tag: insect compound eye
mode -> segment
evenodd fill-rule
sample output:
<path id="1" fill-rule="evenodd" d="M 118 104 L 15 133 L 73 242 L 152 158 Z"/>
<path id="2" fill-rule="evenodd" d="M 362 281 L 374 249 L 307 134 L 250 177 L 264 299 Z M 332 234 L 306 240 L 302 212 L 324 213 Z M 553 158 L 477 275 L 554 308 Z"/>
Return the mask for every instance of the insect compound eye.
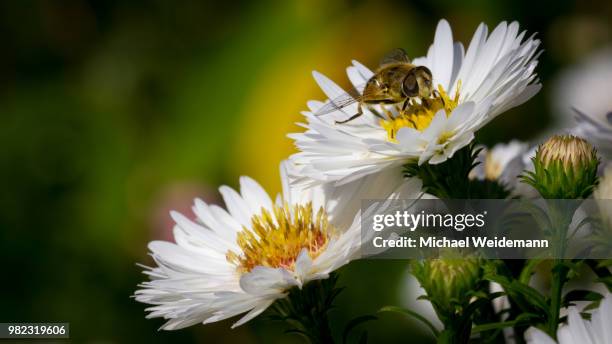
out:
<path id="1" fill-rule="evenodd" d="M 403 92 L 405 96 L 409 97 L 413 97 L 418 95 L 418 84 L 417 82 L 415 73 L 411 72 L 404 78 L 402 88 L 403 86 Z"/>
<path id="2" fill-rule="evenodd" d="M 420 66 L 415 68 L 415 74 L 418 74 L 425 83 L 427 86 L 431 86 L 432 82 L 432 74 L 430 70 L 426 67 L 424 66 Z"/>

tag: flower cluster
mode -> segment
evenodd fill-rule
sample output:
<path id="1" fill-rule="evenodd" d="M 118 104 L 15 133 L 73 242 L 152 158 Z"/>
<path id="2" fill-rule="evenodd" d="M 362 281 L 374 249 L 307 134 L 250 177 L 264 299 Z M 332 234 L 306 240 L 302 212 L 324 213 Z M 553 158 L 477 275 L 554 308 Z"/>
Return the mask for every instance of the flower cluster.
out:
<path id="1" fill-rule="evenodd" d="M 136 300 L 150 305 L 148 318 L 165 318 L 164 330 L 174 330 L 200 323 L 209 323 L 240 316 L 232 327 L 241 325 L 266 311 L 291 325 L 290 331 L 301 334 L 314 343 L 334 342 L 327 313 L 340 289 L 336 287 L 338 269 L 359 257 L 362 240 L 361 219 L 391 199 L 540 197 L 550 199 L 612 198 L 610 169 L 598 185 L 599 162 L 606 161 L 595 149 L 612 141 L 610 116 L 595 119 L 579 112 L 579 124 L 572 135 L 556 135 L 534 149 L 518 140 L 488 148 L 475 144 L 476 132 L 500 114 L 529 100 L 541 87 L 536 74 L 540 41 L 520 30 L 517 22 L 501 23 L 489 34 L 486 24 L 478 26 L 467 48 L 454 40 L 448 21 L 440 20 L 427 55 L 409 60 L 400 49 L 373 71 L 355 60 L 346 72 L 357 93 L 345 91 L 317 71 L 313 77 L 329 99 L 308 102 L 309 111 L 304 112 L 303 132 L 289 134 L 299 151 L 280 164 L 282 193 L 272 199 L 255 180 L 241 176 L 239 191 L 223 185 L 220 189 L 226 208 L 196 200 L 193 207 L 194 220 L 173 211 L 175 242 L 153 241 L 148 246 L 156 266 L 144 269 L 149 278 L 135 293 Z M 558 258 L 553 263 L 549 296 L 530 286 L 530 279 L 543 260 L 537 260 L 511 265 L 502 260 L 488 260 L 470 254 L 412 261 L 412 271 L 434 309 L 442 329 L 411 310 L 402 310 L 427 324 L 440 343 L 464 343 L 475 337 L 501 341 L 508 332 L 535 342 L 598 339 L 606 330 L 605 323 L 611 318 L 611 297 L 591 291 L 563 295 L 564 285 L 583 264 L 588 265 L 612 291 L 612 276 L 605 263 L 594 261 L 568 262 Z M 569 240 L 568 227 L 576 210 L 550 208 L 551 213 L 559 214 L 566 222 L 551 221 L 551 230 L 561 241 Z M 568 308 L 569 324 L 563 324 L 562 309 L 577 301 L 590 301 L 591 321 L 583 320 L 575 307 Z M 363 199 L 383 200 L 364 211 L 360 206 Z M 592 334 L 576 334 L 577 328 L 593 328 Z M 582 135 L 592 136 L 598 143 L 593 147 Z M 608 212 L 607 203 L 601 202 L 602 213 Z M 381 311 L 399 309 L 384 306 Z"/>

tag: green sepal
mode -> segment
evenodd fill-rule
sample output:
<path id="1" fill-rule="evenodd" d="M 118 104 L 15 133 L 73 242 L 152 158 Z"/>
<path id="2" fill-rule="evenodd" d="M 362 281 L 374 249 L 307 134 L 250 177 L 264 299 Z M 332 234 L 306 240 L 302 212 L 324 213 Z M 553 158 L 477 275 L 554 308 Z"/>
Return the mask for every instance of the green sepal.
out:
<path id="1" fill-rule="evenodd" d="M 486 180 L 474 180 L 469 178 L 470 171 L 479 164 L 476 159 L 482 148 L 476 148 L 473 143 L 455 152 L 452 157 L 442 163 L 433 165 L 428 163 L 419 165 L 417 161 L 412 161 L 404 165 L 404 177 L 409 178 L 418 177 L 423 183 L 423 190 L 439 198 L 446 199 L 503 199 L 510 196 L 510 191 L 503 185 L 496 181 Z"/>
<path id="2" fill-rule="evenodd" d="M 542 155 L 542 146 L 536 151 L 536 155 L 531 159 L 534 169 L 533 171 L 525 171 L 520 177 L 521 181 L 531 186 L 538 191 L 543 198 L 548 199 L 581 199 L 588 198 L 592 193 L 597 183 L 597 173 L 599 161 L 594 150 L 592 151 L 590 159 L 581 160 L 573 165 L 560 159 L 556 159 L 546 162 Z"/>

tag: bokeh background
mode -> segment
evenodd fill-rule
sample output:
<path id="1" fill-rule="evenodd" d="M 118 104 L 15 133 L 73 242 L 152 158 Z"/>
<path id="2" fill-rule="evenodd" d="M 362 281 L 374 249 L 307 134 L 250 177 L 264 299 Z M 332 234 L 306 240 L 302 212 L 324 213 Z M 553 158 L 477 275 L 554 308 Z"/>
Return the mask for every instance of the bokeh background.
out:
<path id="1" fill-rule="evenodd" d="M 554 84 L 564 70 L 611 44 L 612 3 L 608 1 L 490 1 L 486 0 L 352 1 L 147 1 L 24 0 L 0 2 L 0 260 L 1 265 L 0 322 L 29 321 L 70 322 L 73 342 L 212 342 L 267 343 L 300 342 L 299 338 L 282 334 L 283 326 L 259 320 L 229 331 L 230 321 L 173 332 L 157 332 L 162 320 L 145 320 L 144 306 L 130 297 L 144 277 L 136 263 L 152 264 L 145 245 L 152 239 L 171 239 L 170 208 L 188 212 L 194 196 L 218 203 L 217 185 L 236 186 L 239 175 L 251 175 L 273 194 L 280 190 L 278 163 L 294 151 L 287 132 L 300 130 L 296 125 L 307 100 L 324 98 L 310 75 L 314 68 L 346 86 L 345 68 L 353 58 L 373 67 L 386 51 L 403 46 L 411 56 L 424 55 L 440 18 L 449 19 L 455 38 L 467 44 L 480 21 L 492 27 L 502 20 L 518 20 L 522 28 L 539 34 L 544 50 L 538 70 L 545 88 L 527 104 L 504 114 L 479 133 L 478 140 L 489 145 L 514 139 L 535 140 L 549 127 L 564 120 L 555 109 Z M 340 284 L 348 287 L 340 296 L 332 317 L 338 331 L 351 317 L 374 312 L 383 305 L 400 304 L 409 292 L 404 286 L 406 261 L 360 261 L 343 268 Z M 386 314 L 368 326 L 372 342 L 386 342 L 410 338 L 414 342 L 429 342 L 426 329 L 408 319 Z"/>

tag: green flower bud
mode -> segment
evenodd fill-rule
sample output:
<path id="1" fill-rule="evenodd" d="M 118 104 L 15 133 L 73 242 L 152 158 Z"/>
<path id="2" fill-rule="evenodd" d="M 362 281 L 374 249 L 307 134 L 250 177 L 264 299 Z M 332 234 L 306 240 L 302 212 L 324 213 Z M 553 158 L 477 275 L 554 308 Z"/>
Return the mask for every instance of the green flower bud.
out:
<path id="1" fill-rule="evenodd" d="M 522 180 L 536 189 L 544 199 L 567 199 L 586 198 L 591 194 L 597 182 L 597 170 L 599 162 L 596 150 L 584 139 L 569 135 L 557 136 L 552 137 L 540 146 L 532 160 L 535 170 L 527 172 L 522 176 Z"/>
<path id="2" fill-rule="evenodd" d="M 481 279 L 482 274 L 481 263 L 480 259 L 473 257 L 468 258 L 450 259 L 432 259 L 417 261 L 413 261 L 412 268 L 413 273 L 427 293 L 427 297 L 432 303 L 438 314 L 442 318 L 461 313 L 463 307 L 469 304 L 471 297 L 470 291 L 475 292 Z"/>

